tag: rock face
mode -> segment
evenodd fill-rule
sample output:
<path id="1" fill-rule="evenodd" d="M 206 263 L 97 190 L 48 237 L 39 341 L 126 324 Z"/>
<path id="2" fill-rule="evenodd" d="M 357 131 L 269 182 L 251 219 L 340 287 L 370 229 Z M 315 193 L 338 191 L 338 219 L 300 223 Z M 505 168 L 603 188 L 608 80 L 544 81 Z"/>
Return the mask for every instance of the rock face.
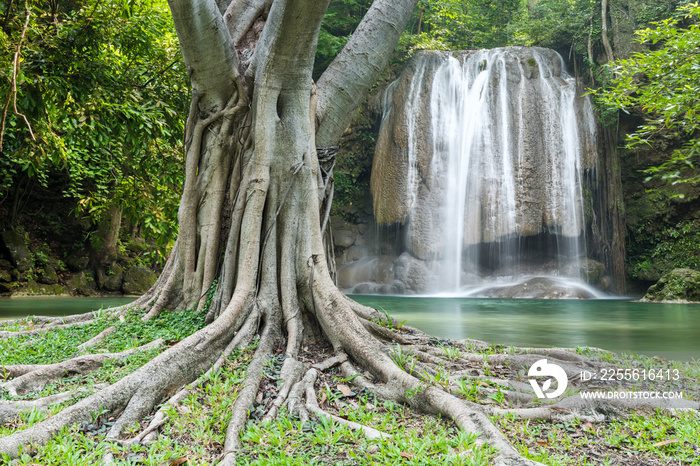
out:
<path id="1" fill-rule="evenodd" d="M 0 233 L 0 238 L 4 247 L 8 254 L 9 258 L 12 263 L 20 272 L 24 272 L 30 269 L 32 265 L 32 260 L 30 252 L 26 246 L 23 235 L 13 230 L 6 230 Z"/>
<path id="2" fill-rule="evenodd" d="M 669 301 L 692 302 L 700 302 L 700 272 L 692 269 L 684 268 L 679 268 L 667 273 L 654 285 L 649 288 L 646 294 L 641 300 L 643 302 L 665 302 Z"/>
<path id="3" fill-rule="evenodd" d="M 387 88 L 371 178 L 375 221 L 380 225 L 400 225 L 401 233 L 393 247 L 392 275 L 381 282 L 387 286 L 398 280 L 410 292 L 456 291 L 488 275 L 521 276 L 531 274 L 528 268 L 558 261 L 548 273 L 581 276 L 580 269 L 587 269 L 584 236 L 585 228 L 583 174 L 596 165 L 595 122 L 589 100 L 579 95 L 575 81 L 562 70 L 562 58 L 552 50 L 523 47 L 509 47 L 489 50 L 456 52 L 425 51 L 417 53 L 399 78 Z M 375 272 L 357 273 L 365 278 L 385 274 L 387 259 L 378 254 Z M 585 272 L 590 281 L 600 281 L 603 271 L 598 269 Z"/>
<path id="4" fill-rule="evenodd" d="M 124 274 L 124 280 L 122 285 L 122 289 L 125 294 L 135 295 L 145 293 L 155 283 L 157 276 L 154 272 L 142 266 L 135 266 L 128 269 Z"/>

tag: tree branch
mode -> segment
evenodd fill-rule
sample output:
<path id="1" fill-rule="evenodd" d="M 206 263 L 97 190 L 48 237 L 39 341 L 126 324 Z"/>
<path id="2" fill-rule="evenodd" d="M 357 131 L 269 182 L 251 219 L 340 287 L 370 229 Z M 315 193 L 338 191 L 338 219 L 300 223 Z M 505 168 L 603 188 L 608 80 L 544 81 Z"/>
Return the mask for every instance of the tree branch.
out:
<path id="1" fill-rule="evenodd" d="M 24 119 L 32 139 L 32 140 L 37 141 L 30 124 L 26 116 L 18 111 L 16 98 L 17 96 L 17 82 L 20 65 L 20 58 L 22 45 L 27 31 L 31 15 L 27 0 L 24 1 L 25 12 L 25 20 L 17 46 L 13 61 L 13 71 L 10 91 L 3 109 L 2 120 L 0 127 L 0 152 L 2 152 L 2 148 L 6 122 L 7 110 L 11 100 L 13 103 L 13 108 L 15 115 L 20 116 Z M 9 12 L 10 5 L 7 10 Z"/>
<path id="2" fill-rule="evenodd" d="M 373 4 L 344 48 L 323 74 L 318 81 L 318 100 L 316 144 L 320 146 L 335 145 L 349 124 L 357 109 L 370 88 L 374 84 L 385 67 L 394 48 L 417 3 L 417 0 L 376 0 Z"/>
<path id="3" fill-rule="evenodd" d="M 171 10 L 181 46 L 184 61 L 188 69 L 194 94 L 201 94 L 200 109 L 221 110 L 236 89 L 238 80 L 238 59 L 230 36 L 217 6 L 214 0 L 168 0 Z"/>
<path id="4" fill-rule="evenodd" d="M 240 0 L 232 2 L 227 8 L 223 16 L 234 44 L 238 45 L 241 40 L 245 35 L 253 24 L 256 19 L 271 8 L 273 0 Z"/>

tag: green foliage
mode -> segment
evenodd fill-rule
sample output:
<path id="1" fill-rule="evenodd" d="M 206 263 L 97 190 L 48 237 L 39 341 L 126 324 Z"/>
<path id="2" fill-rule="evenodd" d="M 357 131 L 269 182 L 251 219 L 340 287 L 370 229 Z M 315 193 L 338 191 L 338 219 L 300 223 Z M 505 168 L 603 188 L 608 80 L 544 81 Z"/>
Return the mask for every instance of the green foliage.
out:
<path id="1" fill-rule="evenodd" d="M 659 276 L 676 268 L 691 268 L 700 271 L 700 227 L 699 222 L 683 221 L 674 225 L 665 225 L 662 229 L 652 223 L 656 221 L 651 219 L 637 226 L 628 246 L 628 254 L 630 264 L 629 273 L 632 278 L 648 281 L 655 281 Z"/>
<path id="2" fill-rule="evenodd" d="M 26 116 L 33 130 L 34 140 L 22 118 L 12 112 L 8 113 L 0 162 L 0 196 L 21 193 L 32 182 L 77 201 L 76 215 L 86 215 L 97 224 L 111 205 L 119 205 L 125 216 L 135 222 L 140 221 L 143 231 L 164 246 L 172 239 L 176 230 L 175 220 L 182 178 L 181 163 L 182 118 L 188 99 L 188 84 L 170 14 L 164 1 L 113 0 L 106 2 L 87 0 L 58 5 L 44 0 L 34 0 L 29 3 L 31 15 L 21 52 L 22 60 L 17 79 L 17 110 Z M 23 10 L 7 12 L 9 20 L 4 32 L 0 32 L 1 57 L 10 56 L 17 46 L 24 20 Z M 3 58 L 0 62 L 0 101 L 11 99 L 12 65 Z"/>
<path id="3" fill-rule="evenodd" d="M 319 35 L 313 74 L 314 80 L 318 79 L 323 72 L 342 49 L 372 3 L 372 0 L 332 0 L 326 11 Z"/>
<path id="4" fill-rule="evenodd" d="M 521 0 L 471 0 L 466 2 L 461 0 L 431 0 L 418 3 L 422 14 L 423 24 L 419 27 L 429 35 L 448 45 L 451 49 L 488 48 L 508 45 L 513 42 L 515 30 L 513 26 L 524 12 L 525 3 Z"/>
<path id="5" fill-rule="evenodd" d="M 158 317 L 145 322 L 141 321 L 142 314 L 128 311 L 123 320 L 111 315 L 101 316 L 92 323 L 82 326 L 71 327 L 48 332 L 40 337 L 22 337 L 0 340 L 0 351 L 3 355 L 3 364 L 50 364 L 69 359 L 75 356 L 77 346 L 95 336 L 108 327 L 113 325 L 117 327 L 100 346 L 92 349 L 93 352 L 118 352 L 146 344 L 158 338 L 162 338 L 168 343 L 176 342 L 195 332 L 204 326 L 205 313 L 194 310 L 186 310 L 178 312 L 164 312 Z M 27 330 L 23 326 L 14 330 Z"/>
<path id="6" fill-rule="evenodd" d="M 673 182 L 699 182 L 700 176 L 695 166 L 700 148 L 700 101 L 697 97 L 700 92 L 700 27 L 697 22 L 700 15 L 700 7 L 695 2 L 680 9 L 685 15 L 683 20 L 669 19 L 653 23 L 654 27 L 637 31 L 638 42 L 650 45 L 652 50 L 634 55 L 628 59 L 617 61 L 610 66 L 614 74 L 610 82 L 610 87 L 597 93 L 600 101 L 606 105 L 620 109 L 625 112 L 642 111 L 645 121 L 634 133 L 627 136 L 627 146 L 649 145 L 653 147 L 673 141 L 686 141 L 682 147 L 675 150 L 670 158 L 663 164 L 646 170 L 649 178 L 658 177 Z"/>

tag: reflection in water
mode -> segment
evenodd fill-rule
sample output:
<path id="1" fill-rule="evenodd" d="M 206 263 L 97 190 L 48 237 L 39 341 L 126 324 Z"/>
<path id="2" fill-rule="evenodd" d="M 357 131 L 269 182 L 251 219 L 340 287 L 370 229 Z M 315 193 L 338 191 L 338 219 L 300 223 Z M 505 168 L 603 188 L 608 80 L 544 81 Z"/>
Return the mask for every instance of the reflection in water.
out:
<path id="1" fill-rule="evenodd" d="M 683 360 L 700 359 L 700 304 L 686 304 L 633 303 L 622 300 L 509 300 L 454 298 L 422 298 L 354 295 L 353 299 L 363 304 L 383 309 L 399 320 L 407 319 L 407 324 L 443 338 L 473 338 L 500 344 L 522 346 L 562 347 L 593 346 L 617 352 L 634 352 Z"/>
<path id="2" fill-rule="evenodd" d="M 633 303 L 622 300 L 509 300 L 462 298 L 425 298 L 355 295 L 352 298 L 363 304 L 385 310 L 398 319 L 439 337 L 457 339 L 474 337 L 481 340 L 505 345 L 555 347 L 594 346 L 617 352 L 630 352 L 661 356 L 681 360 L 700 359 L 700 304 L 675 304 Z M 0 299 L 0 320 L 32 315 L 47 315 L 56 316 L 80 313 L 130 303 L 134 298 L 22 298 L 18 299 Z"/>

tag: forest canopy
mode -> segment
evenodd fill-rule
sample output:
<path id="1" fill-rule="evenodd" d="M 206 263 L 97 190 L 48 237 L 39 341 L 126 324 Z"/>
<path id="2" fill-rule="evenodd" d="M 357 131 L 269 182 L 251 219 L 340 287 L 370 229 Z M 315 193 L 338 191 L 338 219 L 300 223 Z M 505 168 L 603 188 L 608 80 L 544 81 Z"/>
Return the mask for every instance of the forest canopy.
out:
<path id="1" fill-rule="evenodd" d="M 630 58 L 616 61 L 609 67 L 612 75 L 609 85 L 598 93 L 603 103 L 628 113 L 634 109 L 644 114 L 644 123 L 639 126 L 636 132 L 627 135 L 626 141 L 629 148 L 642 144 L 654 147 L 672 140 L 682 141 L 682 147 L 675 150 L 669 160 L 659 166 L 648 169 L 647 174 L 676 182 L 699 182 L 700 176 L 695 169 L 700 148 L 700 51 L 700 8 L 696 2 L 679 9 L 683 16 L 679 19 L 670 18 L 654 23 L 649 27 L 636 32 L 638 42 L 649 47 L 648 51 L 636 53 Z"/>

